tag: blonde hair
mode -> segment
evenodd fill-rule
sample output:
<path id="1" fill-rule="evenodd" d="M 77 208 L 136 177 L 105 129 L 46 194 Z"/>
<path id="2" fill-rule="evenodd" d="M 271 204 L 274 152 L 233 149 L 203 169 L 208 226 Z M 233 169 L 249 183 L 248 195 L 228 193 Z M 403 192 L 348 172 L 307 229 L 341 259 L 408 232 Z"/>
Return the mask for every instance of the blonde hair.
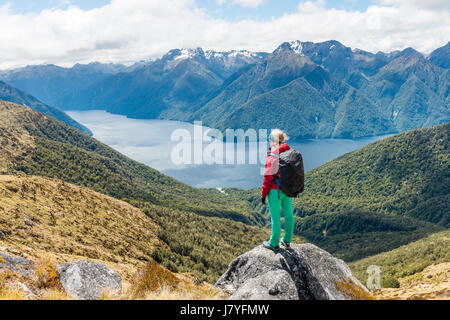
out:
<path id="1" fill-rule="evenodd" d="M 278 144 L 281 144 L 287 141 L 289 138 L 282 130 L 278 129 L 273 129 L 271 132 L 271 137 L 272 137 L 276 140 L 273 142 L 278 142 Z"/>

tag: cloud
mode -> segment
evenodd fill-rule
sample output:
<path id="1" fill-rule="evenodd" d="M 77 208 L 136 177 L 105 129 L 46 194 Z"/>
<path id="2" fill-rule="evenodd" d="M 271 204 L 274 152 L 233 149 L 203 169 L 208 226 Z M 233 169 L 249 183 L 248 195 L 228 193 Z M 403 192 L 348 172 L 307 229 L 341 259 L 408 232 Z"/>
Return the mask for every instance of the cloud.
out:
<path id="1" fill-rule="evenodd" d="M 222 5 L 223 5 L 228 2 L 232 2 L 234 4 L 242 6 L 240 7 L 249 8 L 256 8 L 267 1 L 268 0 L 215 0 L 217 4 Z"/>
<path id="2" fill-rule="evenodd" d="M 64 9 L 45 10 L 39 13 L 16 14 L 7 6 L 0 6 L 0 70 L 29 64 L 52 63 L 63 65 L 71 65 L 77 62 L 85 63 L 91 61 L 114 62 L 129 62 L 162 55 L 170 49 L 184 47 L 200 47 L 219 50 L 246 49 L 257 51 L 272 51 L 282 42 L 296 39 L 315 42 L 335 39 L 346 45 L 374 52 L 396 50 L 411 46 L 422 52 L 428 52 L 447 43 L 450 32 L 450 10 L 425 7 L 418 10 L 417 5 L 398 0 L 383 0 L 364 11 L 350 11 L 326 8 L 323 1 L 300 2 L 297 11 L 266 21 L 246 20 L 230 22 L 212 17 L 206 10 L 196 7 L 194 0 L 113 0 L 110 4 L 94 10 L 82 10 L 74 6 Z"/>
<path id="3" fill-rule="evenodd" d="M 392 0 L 378 0 L 378 4 L 379 3 L 383 5 L 406 6 L 412 6 L 417 8 L 421 8 L 438 10 L 443 9 L 450 10 L 450 2 L 447 0 Z"/>

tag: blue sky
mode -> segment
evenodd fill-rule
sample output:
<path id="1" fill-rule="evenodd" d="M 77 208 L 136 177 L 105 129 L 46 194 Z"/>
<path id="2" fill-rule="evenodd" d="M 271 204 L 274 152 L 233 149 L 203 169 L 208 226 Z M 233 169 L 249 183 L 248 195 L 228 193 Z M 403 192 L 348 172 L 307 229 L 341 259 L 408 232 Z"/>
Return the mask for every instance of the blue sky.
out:
<path id="1" fill-rule="evenodd" d="M 264 1 L 256 8 L 242 6 L 232 0 L 226 1 L 220 5 L 218 0 L 196 0 L 197 6 L 206 9 L 208 13 L 217 18 L 222 18 L 228 21 L 233 22 L 246 19 L 259 20 L 267 20 L 279 17 L 286 13 L 296 12 L 300 2 L 305 2 L 307 1 L 293 0 L 268 0 Z M 331 8 L 344 9 L 349 11 L 358 10 L 364 11 L 374 1 L 370 0 L 325 0 L 325 7 L 329 9 Z"/>
<path id="2" fill-rule="evenodd" d="M 245 19 L 262 20 L 266 20 L 279 17 L 286 13 L 291 13 L 297 11 L 298 3 L 307 1 L 295 0 L 265 0 L 255 8 L 243 6 L 233 0 L 194 0 L 198 7 L 206 9 L 207 13 L 213 17 L 220 18 L 233 22 Z M 101 7 L 111 2 L 108 0 L 41 0 L 37 1 L 27 0 L 0 0 L 0 5 L 9 5 L 13 13 L 27 13 L 29 12 L 38 13 L 45 9 L 54 8 L 65 9 L 71 5 L 75 5 L 85 10 Z M 355 10 L 364 10 L 375 1 L 371 0 L 325 0 L 325 7 L 330 8 L 346 9 L 350 11 Z"/>
<path id="3" fill-rule="evenodd" d="M 69 5 L 75 5 L 85 10 L 101 7 L 110 2 L 109 0 L 74 0 L 70 1 L 60 0 L 41 0 L 37 1 L 25 0 L 0 0 L 0 5 L 10 5 L 13 12 L 16 13 L 26 13 L 31 12 L 38 13 L 44 9 L 54 8 L 58 8 L 65 9 Z"/>

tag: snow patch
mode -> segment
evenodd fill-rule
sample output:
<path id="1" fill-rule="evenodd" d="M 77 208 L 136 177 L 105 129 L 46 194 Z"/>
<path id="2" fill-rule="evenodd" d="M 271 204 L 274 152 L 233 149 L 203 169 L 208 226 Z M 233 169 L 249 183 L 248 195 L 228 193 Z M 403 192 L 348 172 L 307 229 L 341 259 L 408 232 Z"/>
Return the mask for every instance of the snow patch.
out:
<path id="1" fill-rule="evenodd" d="M 296 53 L 301 55 L 305 55 L 302 52 L 303 49 L 302 44 L 299 40 L 294 40 L 296 41 L 291 41 L 289 44 L 291 49 Z"/>
<path id="2" fill-rule="evenodd" d="M 185 49 L 181 49 L 180 52 L 180 54 L 173 59 L 176 60 L 183 60 L 191 58 L 195 54 L 191 51 L 193 50 Z"/>

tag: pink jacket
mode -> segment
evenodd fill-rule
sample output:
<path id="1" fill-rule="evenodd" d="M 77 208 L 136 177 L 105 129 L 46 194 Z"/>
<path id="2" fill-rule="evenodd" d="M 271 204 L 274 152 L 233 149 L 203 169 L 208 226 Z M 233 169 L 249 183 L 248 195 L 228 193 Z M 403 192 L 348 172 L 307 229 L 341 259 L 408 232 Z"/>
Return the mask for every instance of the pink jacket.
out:
<path id="1" fill-rule="evenodd" d="M 271 189 L 278 189 L 278 186 L 274 182 L 274 174 L 279 178 L 278 171 L 278 158 L 279 154 L 290 149 L 290 148 L 285 142 L 276 149 L 268 153 L 266 160 L 265 170 L 263 183 L 261 193 L 261 197 L 266 197 Z"/>

